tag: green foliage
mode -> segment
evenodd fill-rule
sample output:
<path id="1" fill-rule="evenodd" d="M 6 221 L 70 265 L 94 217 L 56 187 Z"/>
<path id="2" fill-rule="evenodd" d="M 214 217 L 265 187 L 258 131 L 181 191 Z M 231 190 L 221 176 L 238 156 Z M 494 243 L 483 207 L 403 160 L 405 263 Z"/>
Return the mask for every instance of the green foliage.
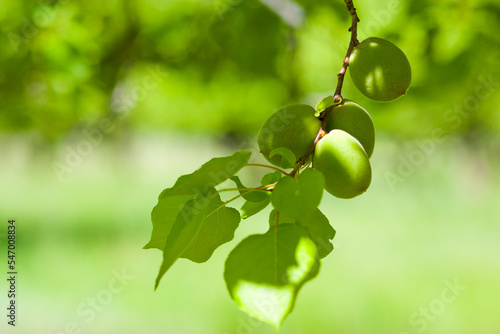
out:
<path id="1" fill-rule="evenodd" d="M 295 154 L 289 149 L 285 147 L 280 147 L 273 149 L 269 154 L 269 158 L 273 160 L 278 162 L 277 165 L 282 167 L 289 168 L 293 167 L 296 163 L 297 162 L 297 158 Z"/>
<path id="2" fill-rule="evenodd" d="M 295 178 L 288 176 L 281 178 L 277 183 L 272 193 L 272 204 L 276 209 L 286 215 L 296 218 L 308 215 L 315 209 L 317 208 L 320 203 L 325 183 L 322 173 L 312 169 L 305 169 L 299 176 Z"/>
<path id="3" fill-rule="evenodd" d="M 334 249 L 333 244 L 329 241 L 334 238 L 336 232 L 330 224 L 327 217 L 318 209 L 316 209 L 310 214 L 301 216 L 297 219 L 287 216 L 283 212 L 273 209 L 270 214 L 269 219 L 269 223 L 270 227 L 281 224 L 298 224 L 304 227 L 308 230 L 310 238 L 314 241 L 317 247 L 319 257 L 322 258 L 326 257 Z"/>
<path id="4" fill-rule="evenodd" d="M 335 102 L 333 96 L 332 97 L 331 95 L 324 98 L 319 102 L 317 103 L 316 108 L 317 112 L 321 112 L 327 108 L 335 104 Z"/>
<path id="5" fill-rule="evenodd" d="M 185 130 L 215 134 L 255 134 L 270 111 L 288 103 L 313 103 L 333 87 L 338 66 L 337 60 L 345 57 L 345 36 L 341 36 L 348 22 L 343 1 L 297 1 L 298 9 L 295 15 L 269 7 L 260 1 L 169 1 L 168 5 L 153 1 L 114 1 L 95 6 L 89 2 L 52 1 L 48 2 L 3 0 L 0 10 L 0 23 L 4 37 L 0 41 L 2 72 L 0 76 L 0 131 L 29 131 L 38 137 L 55 141 L 98 123 L 108 117 L 116 121 L 116 135 L 138 128 L 166 131 Z M 469 117 L 463 117 L 458 125 L 443 115 L 476 91 L 480 77 L 488 79 L 490 73 L 496 83 L 500 72 L 500 39 L 494 32 L 500 29 L 500 2 L 493 0 L 479 0 L 458 4 L 454 0 L 410 2 L 357 0 L 361 21 L 358 33 L 360 41 L 372 35 L 389 39 L 404 50 L 413 67 L 412 87 L 409 98 L 384 107 L 383 112 L 372 115 L 379 129 L 396 135 L 428 136 L 432 129 L 440 128 L 451 134 L 497 132 L 500 128 L 500 115 L 495 112 L 500 89 L 491 90 L 491 99 L 481 102 Z M 364 97 L 346 80 L 344 91 L 355 101 L 362 102 Z M 373 111 L 377 104 L 367 100 L 362 106 Z M 150 73 L 161 74 L 155 82 Z M 447 19 L 439 19 L 445 12 Z"/>
<path id="6" fill-rule="evenodd" d="M 151 239 L 144 248 L 157 248 L 163 251 L 163 262 L 156 283 L 157 287 L 161 278 L 179 257 L 184 257 L 197 262 L 203 262 L 209 259 L 214 250 L 223 243 L 231 240 L 240 218 L 237 211 L 225 207 L 214 187 L 231 177 L 247 164 L 250 155 L 249 151 L 237 151 L 232 156 L 221 158 L 215 158 L 206 163 L 199 169 L 191 174 L 181 176 L 172 188 L 164 190 L 159 196 L 158 203 L 153 210 L 152 215 L 153 228 Z M 189 248 L 194 241 L 194 248 Z"/>
<path id="7" fill-rule="evenodd" d="M 277 329 L 288 314 L 292 311 L 297 294 L 304 283 L 316 276 L 319 269 L 319 261 L 317 255 L 317 249 L 306 229 L 294 224 L 281 224 L 277 228 L 271 227 L 267 233 L 262 235 L 253 235 L 245 239 L 229 254 L 225 266 L 224 277 L 230 294 L 240 308 L 252 316 L 272 325 Z"/>
<path id="8" fill-rule="evenodd" d="M 271 203 L 274 208 L 269 215 L 269 228 L 268 233 L 248 236 L 233 249 L 226 260 L 224 276 L 229 294 L 239 307 L 250 315 L 270 324 L 277 330 L 293 308 L 298 293 L 302 286 L 318 274 L 321 259 L 327 256 L 334 248 L 331 242 L 336 233 L 328 219 L 319 209 L 324 190 L 339 198 L 352 198 L 365 192 L 371 183 L 371 169 L 369 158 L 374 149 L 375 132 L 370 115 L 358 104 L 342 98 L 341 90 L 347 65 L 344 61 L 334 98 L 329 95 L 316 105 L 316 110 L 305 104 L 287 105 L 271 115 L 262 126 L 258 136 L 259 151 L 271 164 L 292 169 L 289 173 L 270 165 L 248 164 L 251 152 L 239 151 L 228 157 L 212 159 L 192 174 L 181 176 L 173 187 L 163 191 L 152 213 L 153 229 L 151 240 L 145 247 L 163 249 L 163 261 L 156 282 L 155 289 L 162 277 L 178 258 L 186 258 L 196 262 L 206 262 L 218 247 L 232 239 L 240 221 L 240 212 L 226 205 L 239 198 L 246 200 L 240 209 L 242 219 L 258 214 Z M 366 84 L 359 89 L 364 93 L 374 93 L 369 97 L 382 99 L 394 93 L 396 86 L 406 85 L 404 69 L 398 68 L 393 72 L 393 58 L 371 59 L 375 57 L 387 56 L 387 42 L 379 39 L 370 39 L 386 50 L 381 53 L 363 51 L 366 43 L 355 50 L 358 55 L 351 57 L 352 67 L 365 71 L 376 62 L 376 70 L 381 69 L 383 78 L 379 78 L 370 71 L 371 79 L 363 82 L 377 85 L 366 88 Z M 264 175 L 258 187 L 246 187 L 236 174 L 245 166 L 266 167 L 276 171 Z M 213 187 L 229 179 L 235 183 L 236 189 L 217 189 Z M 218 194 L 223 191 L 238 193 L 224 203 Z M 353 22 L 351 44 L 356 42 L 356 26 Z M 233 56 L 246 58 L 244 54 L 235 51 Z M 349 10 L 355 12 L 351 2 L 346 2 Z M 387 80 L 397 81 L 393 87 Z M 359 72 L 352 77 L 359 78 Z M 364 60 L 366 54 L 372 55 Z"/>
<path id="9" fill-rule="evenodd" d="M 244 219 L 248 218 L 258 213 L 264 209 L 269 205 L 271 201 L 269 197 L 267 199 L 260 202 L 258 202 L 246 201 L 242 206 L 240 210 L 241 212 L 241 218 Z"/>

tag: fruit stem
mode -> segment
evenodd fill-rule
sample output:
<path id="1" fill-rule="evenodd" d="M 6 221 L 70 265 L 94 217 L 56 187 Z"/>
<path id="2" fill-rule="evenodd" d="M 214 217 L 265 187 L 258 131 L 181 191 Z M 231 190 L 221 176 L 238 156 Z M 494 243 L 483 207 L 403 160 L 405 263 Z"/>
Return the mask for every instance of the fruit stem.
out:
<path id="1" fill-rule="evenodd" d="M 334 107 L 342 102 L 343 98 L 341 94 L 345 75 L 347 68 L 349 65 L 349 59 L 353 50 L 359 43 L 357 36 L 357 23 L 360 21 L 352 0 L 344 0 L 352 19 L 351 27 L 347 30 L 351 32 L 350 42 L 341 69 L 337 75 L 338 81 L 334 96 L 334 100 L 335 104 L 323 110 L 319 118 L 322 122 L 320 129 L 315 139 L 313 144 L 303 157 L 300 158 L 296 166 L 290 174 L 293 178 L 297 174 L 302 165 L 306 163 L 308 157 L 313 154 L 315 148 L 317 143 L 322 137 L 326 135 L 326 126 L 329 114 Z"/>

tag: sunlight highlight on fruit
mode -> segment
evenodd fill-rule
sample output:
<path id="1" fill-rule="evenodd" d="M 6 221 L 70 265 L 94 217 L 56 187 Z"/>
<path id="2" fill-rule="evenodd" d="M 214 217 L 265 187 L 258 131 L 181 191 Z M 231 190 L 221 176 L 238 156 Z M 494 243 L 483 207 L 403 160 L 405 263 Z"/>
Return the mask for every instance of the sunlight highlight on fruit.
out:
<path id="1" fill-rule="evenodd" d="M 325 189 L 331 194 L 337 197 L 346 199 L 355 197 L 365 192 L 371 183 L 371 166 L 367 155 L 360 143 L 354 137 L 342 130 L 335 129 L 330 132 L 319 141 L 315 149 L 315 153 L 313 159 L 314 163 L 313 167 L 322 172 L 325 178 Z"/>
<path id="2" fill-rule="evenodd" d="M 333 108 L 329 116 L 326 126 L 326 132 L 329 132 L 334 129 L 339 129 L 348 133 L 357 139 L 361 144 L 370 158 L 372 155 L 375 143 L 375 131 L 373 122 L 371 117 L 367 111 L 359 105 L 353 101 L 345 99 L 341 104 Z"/>
<path id="3" fill-rule="evenodd" d="M 378 101 L 390 101 L 406 94 L 411 82 L 411 68 L 408 60 L 403 52 L 394 44 L 384 39 L 373 37 L 366 39 L 355 47 L 350 57 L 349 70 L 352 80 L 357 89 L 369 98 Z"/>

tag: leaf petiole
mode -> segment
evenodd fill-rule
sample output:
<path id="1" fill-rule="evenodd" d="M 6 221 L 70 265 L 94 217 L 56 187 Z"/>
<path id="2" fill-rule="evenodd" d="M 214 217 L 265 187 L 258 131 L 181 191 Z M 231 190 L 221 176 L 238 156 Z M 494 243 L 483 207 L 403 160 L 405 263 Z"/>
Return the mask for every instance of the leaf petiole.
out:
<path id="1" fill-rule="evenodd" d="M 288 176 L 291 175 L 282 170 L 276 167 L 268 165 L 260 164 L 249 163 L 245 165 L 247 166 L 254 167 L 262 167 L 272 169 L 276 171 L 278 171 L 283 174 Z"/>

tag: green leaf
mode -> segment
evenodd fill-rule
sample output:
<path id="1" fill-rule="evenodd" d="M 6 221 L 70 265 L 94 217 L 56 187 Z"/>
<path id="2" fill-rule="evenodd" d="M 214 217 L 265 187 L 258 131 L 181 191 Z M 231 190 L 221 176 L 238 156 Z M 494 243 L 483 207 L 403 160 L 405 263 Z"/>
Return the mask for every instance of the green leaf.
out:
<path id="1" fill-rule="evenodd" d="M 234 236 L 234 233 L 238 226 L 240 221 L 239 211 L 233 208 L 226 207 L 217 193 L 208 204 L 206 215 L 203 219 L 201 227 L 194 241 L 185 251 L 181 257 L 186 258 L 192 261 L 200 263 L 208 260 L 216 249 L 221 245 L 232 240 Z"/>
<path id="2" fill-rule="evenodd" d="M 162 250 L 164 249 L 166 240 L 177 217 L 183 206 L 194 196 L 188 195 L 181 196 L 165 197 L 159 201 L 157 205 L 152 210 L 151 217 L 153 224 L 153 229 L 150 241 L 144 247 L 144 249 L 155 248 Z M 167 189 L 163 192 L 171 190 Z"/>
<path id="3" fill-rule="evenodd" d="M 267 185 L 275 183 L 284 175 L 281 172 L 277 171 L 276 172 L 268 173 L 263 176 L 261 180 L 261 185 Z"/>
<path id="4" fill-rule="evenodd" d="M 319 263 L 315 244 L 309 237 L 307 230 L 299 226 L 291 224 L 280 225 L 277 229 L 272 228 L 264 235 L 252 235 L 243 240 L 229 255 L 226 261 L 224 276 L 228 290 L 232 298 L 242 310 L 254 317 L 270 324 L 277 329 L 292 310 L 298 293 L 303 284 L 316 276 L 319 270 Z"/>
<path id="5" fill-rule="evenodd" d="M 238 176 L 234 176 L 230 178 L 236 185 L 239 189 L 239 191 L 243 198 L 247 200 L 247 201 L 256 202 L 261 202 L 265 200 L 270 196 L 269 192 L 265 192 L 261 190 L 254 190 L 250 188 L 245 187 L 240 180 Z"/>
<path id="6" fill-rule="evenodd" d="M 277 223 L 278 225 L 285 224 L 294 224 L 296 223 L 296 219 L 281 212 L 276 209 L 273 209 L 270 214 L 269 217 L 269 226 L 270 228 L 274 227 Z"/>
<path id="7" fill-rule="evenodd" d="M 298 218 L 311 213 L 314 209 L 318 207 L 322 197 L 324 185 L 324 177 L 322 173 L 314 169 L 308 168 L 303 171 L 297 178 L 286 176 L 280 179 L 274 189 L 271 198 L 273 206 L 278 210 L 283 213 L 294 218 Z"/>
<path id="8" fill-rule="evenodd" d="M 246 201 L 243 205 L 240 210 L 241 212 L 241 218 L 245 219 L 256 214 L 266 208 L 270 203 L 270 197 L 269 197 L 265 200 L 260 202 L 256 202 Z"/>
<path id="9" fill-rule="evenodd" d="M 316 106 L 316 110 L 319 112 L 321 112 L 327 108 L 335 104 L 334 97 L 332 96 L 328 96 L 324 98 L 319 102 L 318 102 Z"/>
<path id="10" fill-rule="evenodd" d="M 308 231 L 311 238 L 316 245 L 318 252 L 319 259 L 326 257 L 334 249 L 333 245 L 330 241 L 335 237 L 336 232 L 330 224 L 327 217 L 318 209 L 316 209 L 310 214 L 300 218 L 296 219 L 279 212 L 275 209 L 273 209 L 270 214 L 269 219 L 269 224 L 270 228 L 274 227 L 276 223 L 281 224 L 292 224 L 296 223 L 306 228 Z"/>
<path id="11" fill-rule="evenodd" d="M 213 187 L 206 192 L 198 195 L 193 199 L 187 202 L 180 211 L 176 219 L 166 240 L 163 255 L 163 260 L 155 285 L 156 290 L 161 279 L 166 272 L 175 262 L 191 245 L 195 240 L 202 226 L 203 219 L 209 211 L 209 204 L 214 197 L 219 194 Z"/>
<path id="12" fill-rule="evenodd" d="M 195 196 L 210 187 L 214 187 L 233 176 L 248 163 L 251 153 L 250 151 L 237 151 L 230 156 L 226 157 L 214 158 L 204 164 L 197 170 L 191 174 L 181 176 L 170 190 L 161 194 L 161 199 L 167 196 L 190 195 Z"/>
<path id="13" fill-rule="evenodd" d="M 193 173 L 181 176 L 177 181 L 173 187 L 163 190 L 158 199 L 158 203 L 153 210 L 151 217 L 153 225 L 153 229 L 150 240 L 144 247 L 144 249 L 153 248 L 163 250 L 167 239 L 177 216 L 186 202 L 210 188 L 225 181 L 235 174 L 248 163 L 251 153 L 248 151 L 237 151 L 232 156 L 216 158 L 210 160 Z"/>
<path id="14" fill-rule="evenodd" d="M 291 168 L 296 164 L 297 160 L 296 156 L 295 155 L 290 149 L 284 147 L 280 147 L 272 150 L 269 155 L 270 159 L 276 155 L 280 155 L 281 157 L 281 161 L 280 165 L 284 167 L 285 168 Z"/>

